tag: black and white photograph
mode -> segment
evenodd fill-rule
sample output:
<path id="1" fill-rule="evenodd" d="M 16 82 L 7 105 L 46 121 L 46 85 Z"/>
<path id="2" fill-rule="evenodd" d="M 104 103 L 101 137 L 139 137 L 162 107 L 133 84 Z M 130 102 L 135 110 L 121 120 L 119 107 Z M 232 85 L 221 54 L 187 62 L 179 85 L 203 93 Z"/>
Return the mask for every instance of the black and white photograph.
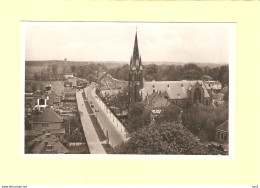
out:
<path id="1" fill-rule="evenodd" d="M 234 84 L 231 80 L 231 68 L 235 69 L 232 58 L 235 44 L 234 37 L 233 23 L 165 23 L 131 22 L 23 22 L 23 31 L 24 75 L 23 86 L 23 126 L 22 131 L 24 142 L 23 149 L 25 154 L 77 154 L 84 155 L 88 154 L 169 155 L 219 155 L 229 156 L 233 141 L 232 132 L 230 117 L 230 112 L 232 108 L 230 101 L 235 98 L 229 97 Z"/>

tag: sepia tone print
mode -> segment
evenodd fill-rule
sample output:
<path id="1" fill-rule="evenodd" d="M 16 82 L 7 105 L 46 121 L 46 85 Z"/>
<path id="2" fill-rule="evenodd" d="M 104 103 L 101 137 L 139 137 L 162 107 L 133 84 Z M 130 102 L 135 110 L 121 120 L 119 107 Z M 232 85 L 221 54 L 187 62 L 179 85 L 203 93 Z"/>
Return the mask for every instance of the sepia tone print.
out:
<path id="1" fill-rule="evenodd" d="M 228 24 L 193 23 L 86 23 L 81 24 L 41 23 L 26 25 L 25 46 L 24 137 L 25 141 L 24 150 L 26 154 L 125 154 L 204 155 L 229 155 L 229 56 L 230 50 L 229 41 L 230 33 Z"/>

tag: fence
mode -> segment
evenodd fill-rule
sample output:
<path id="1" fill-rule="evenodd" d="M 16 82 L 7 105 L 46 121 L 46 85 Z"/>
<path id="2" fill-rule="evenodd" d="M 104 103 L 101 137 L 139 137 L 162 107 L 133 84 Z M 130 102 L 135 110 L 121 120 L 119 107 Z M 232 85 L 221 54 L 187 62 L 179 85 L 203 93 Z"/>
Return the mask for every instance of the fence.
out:
<path id="1" fill-rule="evenodd" d="M 124 139 L 124 142 L 127 138 L 127 134 L 128 135 L 126 130 L 122 123 L 121 123 L 117 118 L 104 103 L 96 94 L 94 94 L 95 98 L 96 98 L 98 103 L 100 107 L 107 115 L 111 121 L 114 126 L 115 127 L 116 127 L 119 132 L 120 132 Z"/>

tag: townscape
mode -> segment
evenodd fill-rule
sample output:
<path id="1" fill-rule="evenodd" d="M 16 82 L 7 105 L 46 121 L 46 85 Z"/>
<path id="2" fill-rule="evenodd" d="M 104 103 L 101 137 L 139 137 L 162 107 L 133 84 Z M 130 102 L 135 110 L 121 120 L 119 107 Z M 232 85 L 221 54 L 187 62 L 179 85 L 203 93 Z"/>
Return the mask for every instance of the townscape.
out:
<path id="1" fill-rule="evenodd" d="M 138 45 L 138 33 L 136 32 L 133 41 L 133 52 L 129 56 L 130 62 L 119 64 L 111 62 L 76 62 L 65 59 L 61 61 L 25 61 L 25 134 L 25 144 L 24 148 L 26 154 L 161 154 L 184 155 L 228 155 L 229 145 L 228 111 L 229 101 L 229 64 L 217 65 L 206 65 L 197 63 L 179 64 L 160 64 L 145 62 L 142 58 Z"/>

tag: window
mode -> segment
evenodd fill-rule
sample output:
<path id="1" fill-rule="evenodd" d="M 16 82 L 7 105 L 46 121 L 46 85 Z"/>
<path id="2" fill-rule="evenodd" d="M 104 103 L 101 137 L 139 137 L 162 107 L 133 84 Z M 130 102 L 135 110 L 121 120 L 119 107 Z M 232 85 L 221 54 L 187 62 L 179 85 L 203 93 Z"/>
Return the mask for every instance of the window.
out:
<path id="1" fill-rule="evenodd" d="M 224 141 L 227 141 L 227 136 L 228 135 L 224 134 Z"/>
<path id="2" fill-rule="evenodd" d="M 217 135 L 217 139 L 221 140 L 220 139 L 220 133 L 218 131 Z"/>
<path id="3" fill-rule="evenodd" d="M 48 123 L 45 123 L 41 125 L 44 127 L 48 127 Z"/>

